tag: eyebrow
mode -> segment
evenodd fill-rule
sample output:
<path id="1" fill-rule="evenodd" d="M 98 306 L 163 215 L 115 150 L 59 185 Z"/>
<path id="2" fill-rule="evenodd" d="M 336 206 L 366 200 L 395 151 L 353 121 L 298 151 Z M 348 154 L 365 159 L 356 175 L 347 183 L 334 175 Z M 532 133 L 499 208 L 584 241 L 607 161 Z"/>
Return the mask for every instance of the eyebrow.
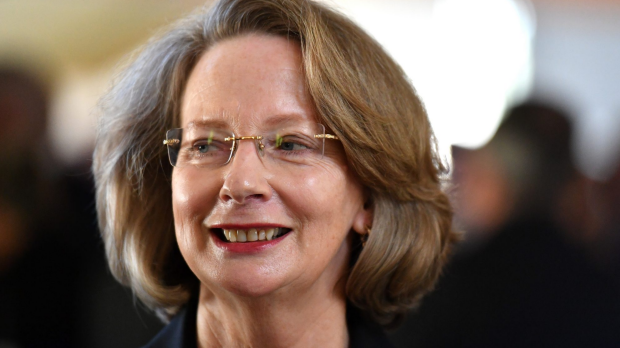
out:
<path id="1" fill-rule="evenodd" d="M 267 127 L 267 128 L 275 126 L 284 126 L 292 123 L 307 122 L 306 117 L 299 113 L 287 113 L 285 114 L 276 114 L 268 116 L 265 120 L 261 120 L 259 126 L 262 128 Z M 231 129 L 230 122 L 219 119 L 203 119 L 189 122 L 184 128 L 208 128 Z M 253 117 L 249 118 L 253 120 Z"/>
<path id="2" fill-rule="evenodd" d="M 210 119 L 212 120 L 198 120 L 189 122 L 185 127 L 186 128 L 221 128 L 225 129 L 229 128 L 229 124 L 226 122 L 222 120 L 216 120 Z"/>
<path id="3" fill-rule="evenodd" d="M 268 116 L 267 119 L 262 122 L 262 125 L 269 126 L 267 127 L 274 126 L 280 126 L 292 123 L 307 122 L 306 118 L 301 114 L 297 113 L 288 113 L 286 114 L 277 114 Z"/>

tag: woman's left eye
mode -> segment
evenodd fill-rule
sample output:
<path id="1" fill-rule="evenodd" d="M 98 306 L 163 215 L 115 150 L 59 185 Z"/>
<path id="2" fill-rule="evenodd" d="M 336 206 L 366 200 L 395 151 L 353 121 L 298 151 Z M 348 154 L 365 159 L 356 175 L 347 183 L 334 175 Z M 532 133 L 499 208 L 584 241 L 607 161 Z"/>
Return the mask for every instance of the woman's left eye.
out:
<path id="1" fill-rule="evenodd" d="M 282 141 L 279 146 L 280 149 L 286 151 L 292 151 L 308 149 L 308 147 L 302 144 L 297 143 L 292 141 Z"/>

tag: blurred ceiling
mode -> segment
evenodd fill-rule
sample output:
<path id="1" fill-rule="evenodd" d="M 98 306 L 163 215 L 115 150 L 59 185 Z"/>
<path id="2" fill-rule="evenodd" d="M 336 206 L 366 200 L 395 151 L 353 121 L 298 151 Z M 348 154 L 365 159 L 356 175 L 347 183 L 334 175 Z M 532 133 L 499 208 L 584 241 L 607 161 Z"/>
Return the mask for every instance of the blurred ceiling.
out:
<path id="1" fill-rule="evenodd" d="M 129 51 L 152 35 L 162 26 L 173 22 L 183 15 L 204 4 L 203 0 L 184 0 L 180 1 L 164 0 L 133 0 L 129 1 L 113 0 L 91 0 L 85 1 L 63 0 L 48 1 L 28 0 L 2 0 L 0 4 L 0 61 L 18 63 L 24 59 L 43 65 L 49 69 L 58 69 L 69 65 L 84 68 L 96 67 Z"/>
<path id="2" fill-rule="evenodd" d="M 149 37 L 164 25 L 174 22 L 178 18 L 205 4 L 205 0 L 88 0 L 84 1 L 66 0 L 45 1 L 35 0 L 2 0 L 0 4 L 0 61 L 20 62 L 25 59 L 52 70 L 61 69 L 67 65 L 86 68 L 99 66 L 126 53 Z M 608 3 L 618 3 L 618 0 L 535 0 L 535 2 L 547 2 L 572 4 L 579 3 L 593 6 Z M 334 3 L 351 3 L 353 0 L 327 0 Z M 378 0 L 356 0 L 355 3 L 372 3 Z M 388 0 L 394 3 L 410 2 L 403 0 Z M 409 0 L 417 2 L 428 2 L 433 0 Z"/>

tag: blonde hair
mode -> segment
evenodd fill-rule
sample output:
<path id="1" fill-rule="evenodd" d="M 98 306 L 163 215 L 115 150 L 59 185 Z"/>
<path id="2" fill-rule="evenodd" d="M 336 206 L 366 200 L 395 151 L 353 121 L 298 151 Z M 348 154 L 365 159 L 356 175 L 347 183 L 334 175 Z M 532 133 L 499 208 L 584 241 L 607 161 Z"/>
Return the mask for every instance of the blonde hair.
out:
<path id="1" fill-rule="evenodd" d="M 122 283 L 129 286 L 146 305 L 169 318 L 196 293 L 198 281 L 181 256 L 175 238 L 171 202 L 170 179 L 172 168 L 168 163 L 165 148 L 161 143 L 166 130 L 178 124 L 180 99 L 187 79 L 199 56 L 215 43 L 224 39 L 250 33 L 260 33 L 283 36 L 298 41 L 302 52 L 305 78 L 321 122 L 340 138 L 350 165 L 368 191 L 373 212 L 372 230 L 365 247 L 353 256 L 354 262 L 347 281 L 347 295 L 350 302 L 366 311 L 382 326 L 394 325 L 406 310 L 416 305 L 424 294 L 432 288 L 446 260 L 449 247 L 456 237 L 451 225 L 452 209 L 442 189 L 441 175 L 445 172 L 437 154 L 432 132 L 424 107 L 402 70 L 373 39 L 345 17 L 321 5 L 308 0 L 222 0 L 207 11 L 201 11 L 181 21 L 161 36 L 148 43 L 121 75 L 100 103 L 100 118 L 93 168 L 96 180 L 99 223 L 112 273 Z"/>

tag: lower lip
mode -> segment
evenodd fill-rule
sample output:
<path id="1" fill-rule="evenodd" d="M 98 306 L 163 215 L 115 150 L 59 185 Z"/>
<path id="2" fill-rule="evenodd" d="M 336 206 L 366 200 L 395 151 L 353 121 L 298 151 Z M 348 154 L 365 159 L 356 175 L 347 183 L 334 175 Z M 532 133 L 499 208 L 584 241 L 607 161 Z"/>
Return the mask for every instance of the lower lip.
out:
<path id="1" fill-rule="evenodd" d="M 290 232 L 283 236 L 275 239 L 262 241 L 246 242 L 224 242 L 217 236 L 212 231 L 212 239 L 216 246 L 229 252 L 233 253 L 252 254 L 261 252 L 265 250 L 273 247 L 279 243 L 287 237 L 290 233 Z"/>

